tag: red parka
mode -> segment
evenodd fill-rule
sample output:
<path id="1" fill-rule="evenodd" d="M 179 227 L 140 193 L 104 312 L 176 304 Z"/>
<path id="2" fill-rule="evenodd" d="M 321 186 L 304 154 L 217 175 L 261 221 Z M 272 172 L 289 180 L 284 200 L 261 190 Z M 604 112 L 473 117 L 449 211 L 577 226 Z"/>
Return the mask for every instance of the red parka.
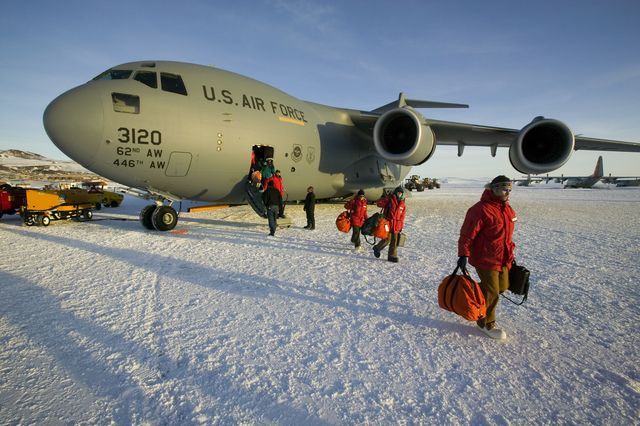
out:
<path id="1" fill-rule="evenodd" d="M 458 244 L 458 256 L 469 256 L 469 263 L 478 269 L 501 271 L 503 266 L 510 268 L 514 257 L 515 245 L 512 240 L 515 223 L 517 219 L 515 211 L 505 202 L 494 196 L 491 190 L 487 188 L 482 195 L 481 200 L 468 210 L 463 224 L 461 228 Z"/>
<path id="2" fill-rule="evenodd" d="M 395 194 L 389 195 L 391 196 L 381 198 L 376 202 L 377 206 L 384 209 L 384 216 L 389 222 L 390 232 L 395 233 L 401 232 L 404 226 L 404 221 L 406 213 L 406 206 L 404 200 L 399 200 Z"/>
<path id="3" fill-rule="evenodd" d="M 357 197 L 349 201 L 345 204 L 345 208 L 349 211 L 350 215 L 351 225 L 357 227 L 362 227 L 364 221 L 368 218 L 367 209 L 367 201 L 365 197 L 356 196 Z"/>
<path id="4" fill-rule="evenodd" d="M 266 188 L 267 188 L 270 181 L 274 181 L 274 186 L 280 193 L 283 198 L 284 196 L 284 189 L 282 177 L 280 177 L 274 174 L 274 175 L 269 178 L 265 179 L 264 186 Z"/>

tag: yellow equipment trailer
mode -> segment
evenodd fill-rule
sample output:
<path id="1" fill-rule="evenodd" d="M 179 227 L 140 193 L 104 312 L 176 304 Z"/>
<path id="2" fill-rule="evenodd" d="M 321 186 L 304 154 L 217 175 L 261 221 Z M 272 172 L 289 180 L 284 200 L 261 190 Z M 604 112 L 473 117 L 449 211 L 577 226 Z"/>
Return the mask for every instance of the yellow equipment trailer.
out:
<path id="1" fill-rule="evenodd" d="M 28 226 L 36 225 L 48 226 L 52 220 L 58 220 L 74 218 L 88 220 L 92 219 L 92 209 L 94 206 L 91 202 L 80 203 L 70 200 L 66 200 L 64 196 L 49 192 L 35 189 L 25 189 L 25 204 L 19 209 L 24 222 Z"/>

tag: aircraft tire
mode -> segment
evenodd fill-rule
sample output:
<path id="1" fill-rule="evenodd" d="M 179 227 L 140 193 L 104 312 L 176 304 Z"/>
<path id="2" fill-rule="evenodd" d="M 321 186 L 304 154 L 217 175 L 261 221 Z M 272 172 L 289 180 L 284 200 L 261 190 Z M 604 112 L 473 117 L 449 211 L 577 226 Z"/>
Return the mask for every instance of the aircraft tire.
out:
<path id="1" fill-rule="evenodd" d="M 91 220 L 91 219 L 93 215 L 91 210 L 85 210 L 82 212 L 82 216 L 83 216 L 85 220 Z"/>
<path id="2" fill-rule="evenodd" d="M 139 217 L 140 221 L 144 228 L 151 230 L 155 230 L 152 221 L 152 216 L 157 207 L 155 204 L 153 204 L 144 207 L 141 211 Z"/>
<path id="3" fill-rule="evenodd" d="M 177 225 L 178 219 L 176 211 L 170 206 L 160 206 L 155 209 L 152 215 L 151 220 L 153 225 L 155 229 L 161 231 L 165 231 L 172 230 Z"/>

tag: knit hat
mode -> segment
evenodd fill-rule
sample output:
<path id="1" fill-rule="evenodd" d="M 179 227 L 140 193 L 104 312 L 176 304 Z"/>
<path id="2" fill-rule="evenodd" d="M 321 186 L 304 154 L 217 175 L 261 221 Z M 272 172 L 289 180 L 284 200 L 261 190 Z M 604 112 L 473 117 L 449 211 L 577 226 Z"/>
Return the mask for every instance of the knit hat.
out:
<path id="1" fill-rule="evenodd" d="M 364 190 L 360 189 L 357 193 L 358 196 L 363 195 L 365 194 Z"/>
<path id="2" fill-rule="evenodd" d="M 500 175 L 496 177 L 491 181 L 491 185 L 502 183 L 511 183 L 511 179 L 506 176 L 502 175 Z"/>

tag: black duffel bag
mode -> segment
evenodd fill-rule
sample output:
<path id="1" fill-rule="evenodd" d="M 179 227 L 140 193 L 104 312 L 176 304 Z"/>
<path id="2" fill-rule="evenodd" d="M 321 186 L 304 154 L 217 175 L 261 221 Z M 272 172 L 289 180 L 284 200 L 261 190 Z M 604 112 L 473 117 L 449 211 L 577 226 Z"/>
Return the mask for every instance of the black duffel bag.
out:
<path id="1" fill-rule="evenodd" d="M 514 259 L 509 274 L 509 291 L 517 295 L 523 296 L 523 299 L 518 303 L 503 295 L 508 300 L 515 304 L 521 305 L 527 300 L 530 283 L 530 271 L 525 267 L 517 264 Z"/>
<path id="2" fill-rule="evenodd" d="M 365 220 L 361 228 L 361 234 L 365 236 L 371 236 L 378 222 L 378 220 L 381 215 L 379 212 L 374 214 Z"/>

